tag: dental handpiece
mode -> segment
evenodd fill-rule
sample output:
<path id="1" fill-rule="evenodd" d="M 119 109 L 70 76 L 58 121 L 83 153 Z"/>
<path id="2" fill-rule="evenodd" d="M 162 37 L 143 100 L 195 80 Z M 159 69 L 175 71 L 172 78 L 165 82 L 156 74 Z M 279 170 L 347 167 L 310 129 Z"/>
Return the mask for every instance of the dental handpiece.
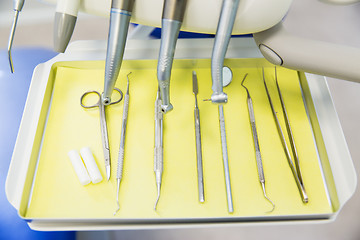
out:
<path id="1" fill-rule="evenodd" d="M 16 29 L 19 13 L 22 9 L 24 4 L 24 0 L 14 0 L 13 2 L 13 6 L 15 13 L 13 22 L 11 30 L 9 37 L 8 44 L 8 57 L 11 73 L 15 72 L 14 71 L 13 63 L 11 54 L 12 46 Z"/>
<path id="2" fill-rule="evenodd" d="M 157 94 L 155 102 L 155 137 L 154 158 L 154 167 L 155 177 L 157 188 L 157 198 L 154 207 L 155 211 L 160 197 L 160 193 L 162 180 L 163 166 L 163 113 L 161 109 L 160 89 L 158 88 Z"/>
<path id="3" fill-rule="evenodd" d="M 121 68 L 127 36 L 129 24 L 135 0 L 113 0 L 112 2 L 110 16 L 110 21 L 108 39 L 105 68 L 104 89 L 102 96 L 102 100 L 104 105 L 108 105 L 111 101 L 111 95 L 113 90 Z"/>
<path id="4" fill-rule="evenodd" d="M 73 33 L 77 18 L 80 2 L 80 0 L 58 0 L 57 2 L 55 15 L 54 26 L 54 50 L 61 53 L 65 52 L 66 49 Z"/>
<path id="5" fill-rule="evenodd" d="M 223 163 L 225 179 L 226 190 L 228 206 L 228 212 L 231 213 L 234 211 L 233 208 L 232 192 L 231 190 L 230 173 L 228 159 L 227 145 L 226 136 L 225 121 L 223 105 L 218 105 L 220 129 L 221 137 L 222 152 L 223 158 Z"/>
<path id="6" fill-rule="evenodd" d="M 120 208 L 119 201 L 119 197 L 120 185 L 122 177 L 124 160 L 125 146 L 125 141 L 127 122 L 128 117 L 129 101 L 129 76 L 131 72 L 127 75 L 127 90 L 124 97 L 124 103 L 122 121 L 122 125 L 120 139 L 120 143 L 118 159 L 117 174 L 117 178 L 116 176 L 117 182 L 117 193 L 116 197 L 117 205 L 117 209 L 114 213 L 114 215 L 118 212 Z"/>
<path id="7" fill-rule="evenodd" d="M 212 52 L 211 65 L 212 87 L 213 93 L 210 100 L 214 103 L 226 103 L 228 99 L 227 94 L 223 92 L 223 85 L 222 72 L 224 61 L 225 56 L 231 36 L 232 31 L 238 8 L 239 0 L 224 0 L 223 2 L 219 20 L 215 37 L 213 50 Z"/>
<path id="8" fill-rule="evenodd" d="M 161 39 L 160 49 L 158 61 L 157 71 L 157 75 L 160 91 L 162 102 L 161 108 L 164 113 L 172 110 L 174 108 L 170 102 L 170 82 L 171 72 L 175 49 L 178 36 L 182 23 L 185 11 L 187 0 L 165 0 L 163 10 L 162 20 Z"/>

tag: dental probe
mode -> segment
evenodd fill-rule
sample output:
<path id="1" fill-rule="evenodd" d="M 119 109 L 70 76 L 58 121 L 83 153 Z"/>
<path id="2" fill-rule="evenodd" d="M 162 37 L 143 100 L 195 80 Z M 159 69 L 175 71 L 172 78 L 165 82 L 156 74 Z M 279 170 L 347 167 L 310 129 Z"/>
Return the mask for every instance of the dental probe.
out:
<path id="1" fill-rule="evenodd" d="M 228 99 L 227 94 L 223 92 L 223 79 L 222 72 L 225 55 L 227 50 L 231 35 L 239 4 L 239 0 L 224 0 L 223 2 L 219 20 L 215 37 L 211 60 L 211 65 L 212 87 L 213 93 L 210 100 L 214 103 L 226 103 Z"/>
<path id="2" fill-rule="evenodd" d="M 172 110 L 174 108 L 170 102 L 170 79 L 172 66 L 176 44 L 178 36 L 182 23 L 185 11 L 187 0 L 165 0 L 164 2 L 162 18 L 161 39 L 157 70 L 157 76 L 160 89 L 161 98 L 162 102 L 161 108 L 164 113 Z"/>
<path id="3" fill-rule="evenodd" d="M 127 90 L 124 97 L 124 103 L 122 121 L 122 125 L 120 139 L 120 145 L 118 158 L 117 175 L 116 180 L 117 178 L 117 196 L 116 194 L 117 207 L 116 212 L 115 210 L 114 215 L 120 210 L 119 199 L 119 195 L 120 185 L 122 177 L 124 159 L 125 143 L 125 139 L 127 123 L 128 116 L 129 100 L 129 76 L 131 72 L 127 75 Z"/>
<path id="4" fill-rule="evenodd" d="M 247 88 L 244 84 L 244 82 L 248 74 L 246 74 L 243 79 L 241 84 L 245 89 L 247 93 L 247 103 L 250 121 L 253 135 L 253 139 L 255 148 L 255 153 L 258 171 L 259 178 L 262 188 L 264 196 L 272 205 L 273 207 L 271 211 L 268 212 L 272 212 L 275 208 L 275 205 L 268 197 L 266 193 L 265 184 L 265 178 L 263 168 L 262 160 L 258 138 L 257 130 L 256 126 L 255 117 L 253 106 L 252 99 L 249 92 Z"/>
<path id="5" fill-rule="evenodd" d="M 105 68 L 104 91 L 102 95 L 102 100 L 104 105 L 108 105 L 111 101 L 111 95 L 113 90 L 120 71 L 121 66 L 126 42 L 129 24 L 134 4 L 134 0 L 112 0 L 110 16 L 110 21 L 108 39 Z"/>
<path id="6" fill-rule="evenodd" d="M 8 58 L 10 66 L 11 73 L 14 73 L 14 69 L 13 64 L 11 52 L 16 28 L 19 14 L 22 9 L 24 4 L 24 0 L 14 0 L 13 3 L 15 13 L 13 22 L 11 30 L 9 37 L 8 44 Z"/>
<path id="7" fill-rule="evenodd" d="M 157 94 L 155 102 L 155 138 L 154 159 L 154 167 L 155 177 L 157 188 L 157 198 L 154 207 L 155 212 L 160 196 L 163 168 L 163 113 L 161 109 L 161 105 L 160 88 L 158 88 Z"/>
<path id="8" fill-rule="evenodd" d="M 291 170 L 296 183 L 301 196 L 303 202 L 306 203 L 308 202 L 308 197 L 306 193 L 305 189 L 301 181 L 300 180 L 295 167 L 293 163 L 289 149 L 286 143 L 285 137 L 280 125 L 279 119 L 278 118 L 273 104 L 266 84 L 265 78 L 264 69 L 262 69 L 263 79 L 264 84 L 267 95 L 269 101 L 273 116 L 275 120 L 278 132 L 287 158 L 289 166 Z"/>
<path id="9" fill-rule="evenodd" d="M 57 2 L 55 15 L 54 26 L 54 50 L 61 53 L 65 52 L 66 49 L 73 33 L 77 18 L 80 2 L 80 0 L 58 0 Z"/>
<path id="10" fill-rule="evenodd" d="M 193 87 L 193 91 L 195 98 L 195 107 L 194 111 L 195 127 L 196 147 L 197 163 L 198 185 L 199 201 L 203 202 L 205 201 L 204 192 L 203 168 L 202 157 L 201 137 L 200 124 L 200 116 L 197 99 L 198 89 L 198 85 L 197 76 L 195 71 L 192 72 Z"/>

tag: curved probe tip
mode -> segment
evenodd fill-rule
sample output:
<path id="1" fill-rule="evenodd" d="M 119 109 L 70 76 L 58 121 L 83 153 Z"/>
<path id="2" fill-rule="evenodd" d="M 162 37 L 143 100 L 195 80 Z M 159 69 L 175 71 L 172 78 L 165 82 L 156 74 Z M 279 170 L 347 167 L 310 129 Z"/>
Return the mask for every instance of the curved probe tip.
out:
<path id="1" fill-rule="evenodd" d="M 115 216 L 120 209 L 120 206 L 118 201 L 117 204 L 117 208 L 113 215 Z"/>
<path id="2" fill-rule="evenodd" d="M 154 210 L 156 211 L 157 205 L 159 201 L 160 195 L 160 184 L 158 184 L 157 187 L 158 192 L 156 201 L 154 206 Z"/>
<path id="3" fill-rule="evenodd" d="M 268 197 L 266 193 L 265 187 L 265 183 L 263 181 L 261 184 L 262 186 L 264 197 L 272 204 L 273 208 L 269 211 L 268 211 L 265 213 L 270 213 L 274 211 L 275 209 L 275 205 L 273 201 L 269 198 Z"/>

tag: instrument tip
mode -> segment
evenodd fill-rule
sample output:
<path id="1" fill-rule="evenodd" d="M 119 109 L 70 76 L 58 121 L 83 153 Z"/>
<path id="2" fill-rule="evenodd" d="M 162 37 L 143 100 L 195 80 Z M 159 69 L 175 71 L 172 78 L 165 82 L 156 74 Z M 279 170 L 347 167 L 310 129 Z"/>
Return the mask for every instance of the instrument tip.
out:
<path id="1" fill-rule="evenodd" d="M 273 206 L 271 210 L 266 212 L 266 213 L 270 213 L 274 211 L 275 209 L 275 205 L 273 201 L 269 198 L 268 197 L 266 194 L 265 187 L 265 183 L 263 182 L 261 182 L 262 187 L 264 196 L 272 205 Z"/>
<path id="2" fill-rule="evenodd" d="M 107 179 L 109 182 L 110 178 L 110 166 L 106 166 L 106 173 Z"/>
<path id="3" fill-rule="evenodd" d="M 117 208 L 113 215 L 115 216 L 120 209 L 120 206 L 118 200 L 117 203 Z"/>
<path id="4" fill-rule="evenodd" d="M 13 64 L 11 53 L 11 49 L 8 49 L 8 56 L 9 62 L 11 73 L 14 73 L 14 69 Z"/>
<path id="5" fill-rule="evenodd" d="M 154 210 L 156 211 L 157 205 L 159 201 L 160 197 L 160 186 L 161 188 L 160 183 L 158 183 L 157 186 L 157 192 L 158 192 L 156 201 L 154 206 Z"/>

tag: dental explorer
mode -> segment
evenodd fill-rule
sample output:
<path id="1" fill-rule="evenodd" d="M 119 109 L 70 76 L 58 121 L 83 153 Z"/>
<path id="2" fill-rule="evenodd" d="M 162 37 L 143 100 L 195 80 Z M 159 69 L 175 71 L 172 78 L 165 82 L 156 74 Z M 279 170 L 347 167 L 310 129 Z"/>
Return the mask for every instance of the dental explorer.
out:
<path id="1" fill-rule="evenodd" d="M 197 164 L 198 184 L 199 202 L 203 202 L 205 201 L 204 192 L 204 184 L 203 173 L 202 152 L 201 141 L 200 120 L 200 116 L 197 99 L 198 89 L 198 85 L 197 76 L 195 71 L 192 72 L 193 87 L 193 91 L 195 98 L 195 107 L 194 111 L 195 129 L 196 146 Z"/>
<path id="2" fill-rule="evenodd" d="M 104 105 L 108 105 L 111 101 L 111 95 L 113 90 L 120 71 L 121 66 L 126 42 L 129 24 L 134 4 L 134 0 L 112 0 L 110 16 L 110 21 L 108 39 L 105 68 L 104 91 L 102 95 L 102 100 Z"/>
<path id="3" fill-rule="evenodd" d="M 120 139 L 120 145 L 118 158 L 117 175 L 116 180 L 117 178 L 117 196 L 116 194 L 117 208 L 115 212 L 114 211 L 114 216 L 120 210 L 119 199 L 119 195 L 120 185 L 122 177 L 123 167 L 124 161 L 125 143 L 125 139 L 127 123 L 128 116 L 129 102 L 129 76 L 131 72 L 127 75 L 127 89 L 124 98 L 124 103 L 122 121 L 122 125 Z"/>
<path id="4" fill-rule="evenodd" d="M 226 103 L 228 98 L 227 99 L 227 94 L 223 92 L 222 70 L 223 66 L 224 60 L 230 39 L 239 4 L 239 0 L 223 0 L 223 2 L 219 20 L 215 37 L 211 60 L 211 65 L 212 87 L 213 93 L 210 100 L 214 103 Z"/>
<path id="5" fill-rule="evenodd" d="M 13 2 L 13 6 L 15 13 L 13 22 L 11 30 L 9 37 L 8 44 L 8 57 L 11 73 L 14 73 L 14 69 L 13 64 L 11 52 L 16 28 L 19 14 L 20 13 L 22 9 L 24 4 L 24 0 L 14 0 Z"/>
<path id="6" fill-rule="evenodd" d="M 301 177 L 294 166 L 290 152 L 286 142 L 284 134 L 281 128 L 280 123 L 278 118 L 268 90 L 265 78 L 264 67 L 262 70 L 263 80 L 265 87 L 265 88 L 270 105 L 272 112 L 273 116 L 275 120 L 278 132 L 288 161 L 288 163 L 293 175 L 299 191 L 303 202 L 306 203 L 308 202 L 308 197 L 305 190 L 302 180 L 300 180 Z M 285 110 L 283 109 L 283 111 L 287 111 Z M 283 107 L 283 102 L 282 105 Z M 285 123 L 288 124 L 290 123 Z"/>
<path id="7" fill-rule="evenodd" d="M 162 180 L 163 166 L 163 113 L 161 109 L 161 105 L 160 88 L 158 88 L 157 94 L 155 102 L 155 137 L 154 158 L 154 167 L 155 177 L 157 188 L 157 198 L 154 207 L 155 212 L 158 202 L 160 198 L 160 193 Z"/>
<path id="8" fill-rule="evenodd" d="M 54 26 L 54 50 L 61 53 L 65 52 L 66 49 L 73 33 L 77 18 L 80 2 L 80 0 L 58 0 L 57 2 L 55 15 Z"/>
<path id="9" fill-rule="evenodd" d="M 164 0 L 162 19 L 161 37 L 160 50 L 159 54 L 157 70 L 157 76 L 160 89 L 161 98 L 162 102 L 161 108 L 164 113 L 172 110 L 174 108 L 170 102 L 170 79 L 172 66 L 176 44 L 178 36 L 182 23 L 185 11 L 187 0 Z"/>
<path id="10" fill-rule="evenodd" d="M 254 110 L 251 96 L 250 95 L 248 88 L 244 85 L 244 82 L 248 74 L 246 74 L 243 79 L 241 84 L 245 89 L 247 93 L 247 103 L 249 115 L 249 118 L 251 125 L 253 137 L 253 141 L 254 143 L 256 160 L 259 178 L 262 188 L 264 197 L 271 203 L 273 207 L 271 211 L 268 212 L 272 212 L 275 208 L 275 205 L 268 197 L 266 193 L 265 183 L 265 179 L 262 161 L 262 155 L 261 157 L 260 147 L 258 139 L 257 129 L 256 126 Z"/>

